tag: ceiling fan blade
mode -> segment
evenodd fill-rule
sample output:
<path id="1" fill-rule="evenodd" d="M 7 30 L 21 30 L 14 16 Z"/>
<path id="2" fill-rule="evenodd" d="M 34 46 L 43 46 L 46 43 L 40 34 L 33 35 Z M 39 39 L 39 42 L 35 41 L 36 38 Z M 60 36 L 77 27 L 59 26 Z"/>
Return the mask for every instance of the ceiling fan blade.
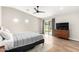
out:
<path id="1" fill-rule="evenodd" d="M 38 11 L 36 10 L 38 9 L 34 8 L 35 11 Z"/>
<path id="2" fill-rule="evenodd" d="M 40 12 L 35 12 L 32 14 L 41 13 L 46 13 L 44 11 L 38 11 Z"/>
<path id="3" fill-rule="evenodd" d="M 43 11 L 39 11 L 39 13 L 46 13 Z"/>

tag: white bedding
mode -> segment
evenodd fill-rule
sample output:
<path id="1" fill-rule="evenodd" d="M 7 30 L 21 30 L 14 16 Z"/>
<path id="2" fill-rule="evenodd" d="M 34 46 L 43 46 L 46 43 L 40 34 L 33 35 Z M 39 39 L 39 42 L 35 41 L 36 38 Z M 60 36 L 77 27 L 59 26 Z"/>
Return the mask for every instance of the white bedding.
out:
<path id="1" fill-rule="evenodd" d="M 8 50 L 22 46 L 30 44 L 38 41 L 42 39 L 43 39 L 43 35 L 37 33 L 31 32 L 23 32 L 21 33 L 14 33 L 13 35 L 13 39 L 9 40 L 4 40 L 4 43 L 6 47 L 4 48 L 7 50 Z"/>
<path id="2" fill-rule="evenodd" d="M 0 38 L 0 46 L 3 46 L 4 45 L 6 50 L 11 49 L 13 46 L 14 48 L 14 43 L 12 42 L 14 42 L 12 33 L 7 29 L 3 28 L 5 29 L 1 28 L 0 33 L 0 37 L 3 37 L 1 38 L 3 39 Z"/>

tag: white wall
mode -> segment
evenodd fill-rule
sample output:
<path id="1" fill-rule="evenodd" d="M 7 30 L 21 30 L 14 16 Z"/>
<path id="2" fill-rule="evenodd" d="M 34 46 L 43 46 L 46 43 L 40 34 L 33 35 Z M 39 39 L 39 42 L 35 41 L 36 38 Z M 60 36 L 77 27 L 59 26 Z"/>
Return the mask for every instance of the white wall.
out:
<path id="1" fill-rule="evenodd" d="M 16 9 L 8 7 L 2 7 L 2 26 L 6 27 L 7 28 L 12 32 L 22 32 L 29 31 L 36 32 L 40 32 L 40 21 L 41 23 L 40 19 L 33 16 L 25 13 Z M 19 19 L 19 22 L 18 23 L 14 23 L 13 20 L 15 18 Z M 26 23 L 24 22 L 26 18 L 27 19 L 29 20 L 29 23 Z"/>
<path id="2" fill-rule="evenodd" d="M 1 21 L 2 17 L 1 13 L 2 15 L 1 7 L 0 5 L 0 27 L 1 25 Z"/>
<path id="3" fill-rule="evenodd" d="M 64 14 L 60 16 L 58 16 L 55 18 L 56 20 L 55 19 L 56 23 L 63 22 L 69 22 L 70 34 L 70 39 L 79 41 L 79 12 L 75 12 L 75 13 L 68 14 Z"/>

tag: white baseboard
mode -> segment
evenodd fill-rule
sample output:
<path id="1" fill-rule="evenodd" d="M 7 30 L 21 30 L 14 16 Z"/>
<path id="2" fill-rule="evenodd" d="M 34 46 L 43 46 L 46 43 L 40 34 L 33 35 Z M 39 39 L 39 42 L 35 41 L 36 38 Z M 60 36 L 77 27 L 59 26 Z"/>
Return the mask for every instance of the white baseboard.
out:
<path id="1" fill-rule="evenodd" d="M 69 37 L 71 38 L 69 38 L 70 40 L 79 41 L 79 39 Z"/>

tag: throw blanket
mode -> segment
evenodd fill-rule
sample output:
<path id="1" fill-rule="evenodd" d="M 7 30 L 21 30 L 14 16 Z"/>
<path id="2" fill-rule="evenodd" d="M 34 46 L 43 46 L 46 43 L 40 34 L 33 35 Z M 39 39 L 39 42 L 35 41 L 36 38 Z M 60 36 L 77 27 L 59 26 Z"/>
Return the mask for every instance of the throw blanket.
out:
<path id="1" fill-rule="evenodd" d="M 32 32 L 23 32 L 21 33 L 15 33 L 13 34 L 14 42 L 14 48 L 15 48 L 26 45 L 36 42 L 44 38 L 43 37 L 41 34 L 40 34 Z"/>

